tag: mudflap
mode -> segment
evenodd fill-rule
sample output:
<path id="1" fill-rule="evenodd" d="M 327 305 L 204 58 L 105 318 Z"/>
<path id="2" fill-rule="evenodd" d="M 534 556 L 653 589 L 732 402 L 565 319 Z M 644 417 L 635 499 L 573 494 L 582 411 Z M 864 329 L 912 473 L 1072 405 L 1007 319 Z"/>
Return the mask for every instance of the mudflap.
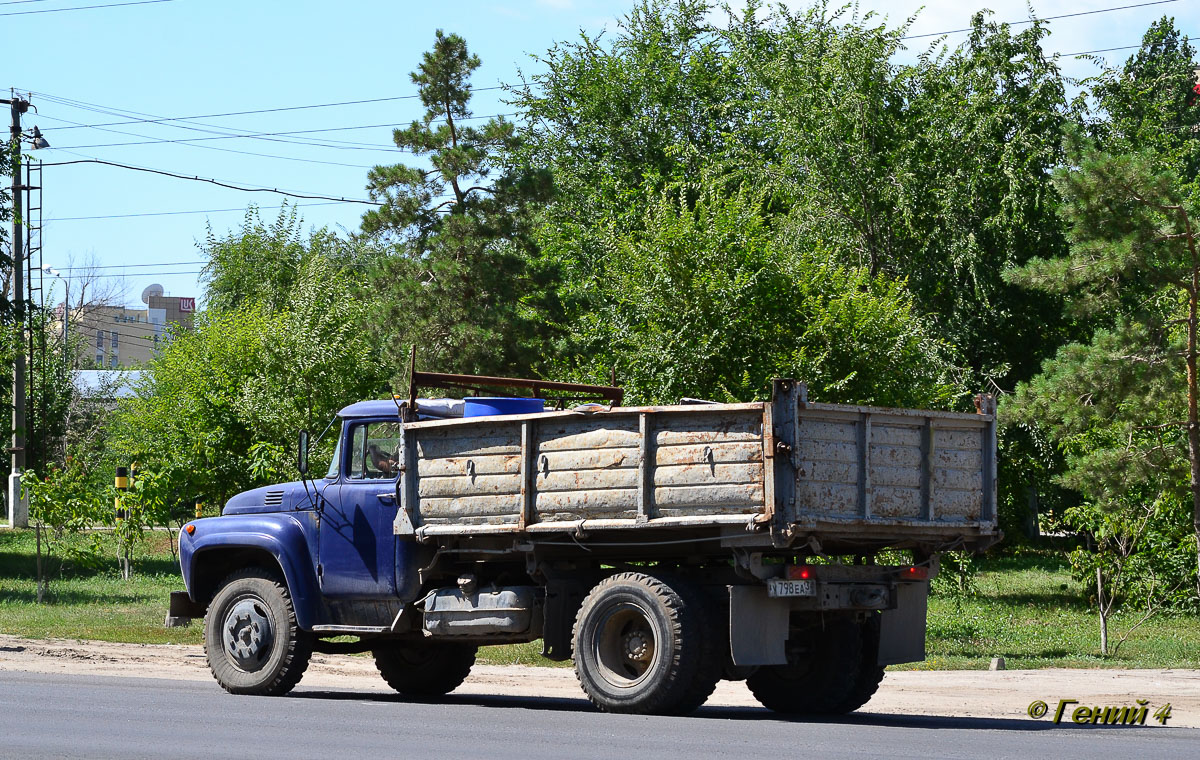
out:
<path id="1" fill-rule="evenodd" d="M 169 607 L 165 622 L 165 627 L 181 627 L 189 625 L 192 619 L 204 617 L 206 608 L 192 600 L 187 591 L 174 591 L 170 593 Z"/>
<path id="2" fill-rule="evenodd" d="M 770 598 L 765 586 L 734 585 L 729 587 L 729 631 L 730 651 L 734 665 L 747 666 L 783 665 L 787 662 L 785 646 L 788 637 L 790 608 L 787 599 Z"/>
<path id="3" fill-rule="evenodd" d="M 880 623 L 880 641 L 878 659 L 878 665 L 887 665 L 923 661 L 925 657 L 927 602 L 929 582 L 896 583 L 896 604 L 894 608 L 883 611 Z"/>

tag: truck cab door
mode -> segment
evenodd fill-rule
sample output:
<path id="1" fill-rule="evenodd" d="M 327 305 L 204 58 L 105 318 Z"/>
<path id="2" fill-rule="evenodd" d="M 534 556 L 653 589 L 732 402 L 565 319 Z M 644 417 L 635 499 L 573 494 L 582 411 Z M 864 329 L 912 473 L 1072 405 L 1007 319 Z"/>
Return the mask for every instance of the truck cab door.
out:
<path id="1" fill-rule="evenodd" d="M 326 501 L 320 522 L 318 543 L 322 593 L 329 599 L 378 599 L 396 596 L 396 558 L 397 544 L 393 529 L 396 512 L 396 453 L 400 444 L 401 424 L 393 420 L 352 420 L 346 425 L 342 471 L 337 484 L 325 491 Z"/>

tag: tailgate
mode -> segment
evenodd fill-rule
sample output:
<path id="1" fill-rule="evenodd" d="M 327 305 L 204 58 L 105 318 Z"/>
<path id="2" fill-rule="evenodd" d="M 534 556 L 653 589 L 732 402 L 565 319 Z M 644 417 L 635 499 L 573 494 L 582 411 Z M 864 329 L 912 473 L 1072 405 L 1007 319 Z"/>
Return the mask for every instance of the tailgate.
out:
<path id="1" fill-rule="evenodd" d="M 856 526 L 869 532 L 889 528 L 913 528 L 969 538 L 996 532 L 995 433 L 994 400 L 981 397 L 981 413 L 973 414 L 810 403 L 806 402 L 802 384 L 793 384 L 782 392 L 777 388 L 775 407 L 777 442 L 774 484 L 778 490 L 779 520 L 798 529 L 834 528 Z"/>

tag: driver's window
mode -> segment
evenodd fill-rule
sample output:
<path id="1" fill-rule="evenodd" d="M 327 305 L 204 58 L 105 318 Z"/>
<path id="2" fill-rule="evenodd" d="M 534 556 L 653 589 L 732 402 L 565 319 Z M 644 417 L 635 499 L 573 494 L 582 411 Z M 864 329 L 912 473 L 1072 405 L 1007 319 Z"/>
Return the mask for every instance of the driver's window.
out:
<path id="1" fill-rule="evenodd" d="M 395 477 L 397 473 L 398 453 L 401 440 L 401 425 L 397 422 L 378 422 L 358 425 L 353 428 L 350 470 L 349 474 L 351 479 L 390 479 Z"/>

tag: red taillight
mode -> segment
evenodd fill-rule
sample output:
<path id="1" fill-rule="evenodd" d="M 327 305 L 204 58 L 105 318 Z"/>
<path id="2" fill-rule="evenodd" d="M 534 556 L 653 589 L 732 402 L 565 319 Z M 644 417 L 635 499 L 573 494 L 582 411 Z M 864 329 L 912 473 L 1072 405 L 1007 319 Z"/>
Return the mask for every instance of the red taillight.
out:
<path id="1" fill-rule="evenodd" d="M 788 566 L 787 571 L 787 578 L 790 580 L 807 580 L 813 577 L 812 567 L 805 565 L 799 566 Z"/>
<path id="2" fill-rule="evenodd" d="M 910 566 L 902 570 L 902 579 L 913 580 L 924 580 L 928 578 L 928 568 L 920 566 Z"/>

